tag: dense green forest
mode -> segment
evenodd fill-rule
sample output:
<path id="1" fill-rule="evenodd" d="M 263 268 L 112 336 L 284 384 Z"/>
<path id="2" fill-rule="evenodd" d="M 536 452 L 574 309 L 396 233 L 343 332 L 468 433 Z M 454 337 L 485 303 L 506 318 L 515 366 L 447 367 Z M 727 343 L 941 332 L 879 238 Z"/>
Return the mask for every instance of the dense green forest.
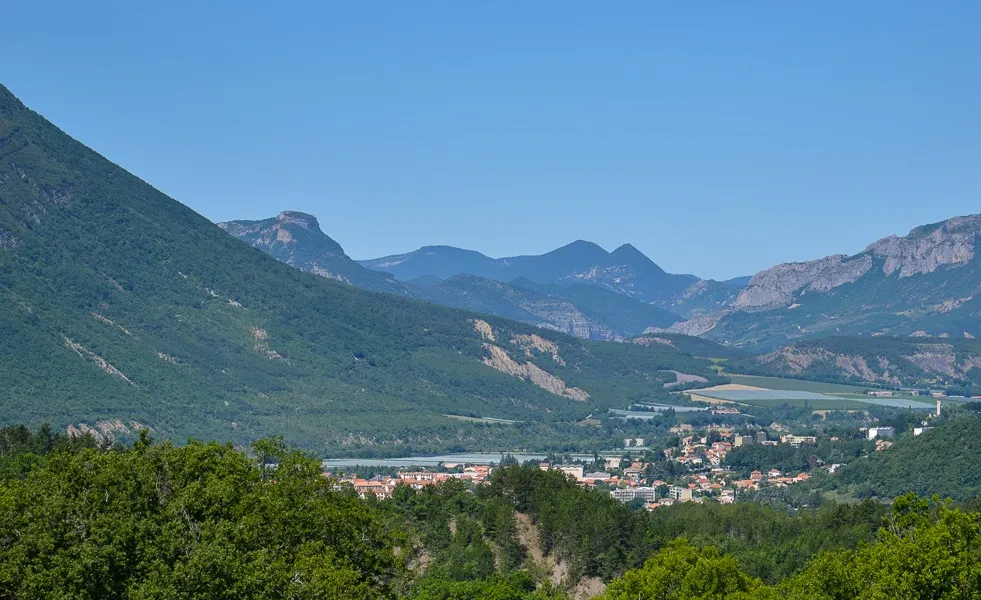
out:
<path id="1" fill-rule="evenodd" d="M 91 439 L 70 439 L 47 430 L 7 429 L 0 431 L 0 598 L 404 598 L 417 599 L 514 598 L 561 598 L 590 582 L 611 598 L 962 598 L 980 590 L 981 524 L 978 515 L 945 503 L 904 496 L 889 510 L 877 502 L 826 506 L 794 514 L 748 503 L 733 506 L 682 504 L 648 513 L 617 502 L 602 492 L 585 490 L 556 472 L 518 466 L 500 468 L 488 484 L 471 491 L 458 481 L 417 491 L 401 486 L 391 500 L 359 500 L 352 491 L 321 475 L 318 462 L 273 440 L 259 441 L 247 455 L 226 444 L 194 442 L 178 447 L 142 436 L 130 447 L 97 447 Z"/>
<path id="2" fill-rule="evenodd" d="M 967 501 L 981 496 L 981 465 L 977 459 L 981 454 L 981 416 L 974 415 L 952 419 L 917 436 L 908 434 L 899 438 L 887 452 L 874 453 L 866 459 L 853 462 L 842 468 L 835 477 L 824 482 L 825 487 L 846 491 L 859 498 L 890 498 L 910 491 L 923 495 L 934 493 L 962 501 Z"/>

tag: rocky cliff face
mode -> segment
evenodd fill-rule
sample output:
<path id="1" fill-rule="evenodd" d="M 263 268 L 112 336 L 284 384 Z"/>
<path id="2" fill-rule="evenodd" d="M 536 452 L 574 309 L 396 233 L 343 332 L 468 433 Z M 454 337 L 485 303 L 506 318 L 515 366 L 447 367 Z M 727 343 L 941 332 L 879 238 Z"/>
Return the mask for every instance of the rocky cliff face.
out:
<path id="1" fill-rule="evenodd" d="M 827 292 L 846 284 L 855 282 L 873 269 L 873 262 L 877 263 L 876 275 L 905 277 L 933 273 L 942 267 L 963 266 L 973 259 L 976 237 L 981 231 L 981 214 L 964 217 L 957 217 L 937 224 L 924 226 L 914 229 L 906 236 L 889 236 L 870 245 L 864 252 L 854 256 L 836 255 L 809 262 L 782 264 L 754 276 L 735 302 L 735 308 L 762 308 L 790 304 L 797 294 L 811 292 Z"/>
<path id="2" fill-rule="evenodd" d="M 798 293 L 815 292 L 826 292 L 845 284 L 855 282 L 872 268 L 872 259 L 868 255 L 849 258 L 843 255 L 837 255 L 809 262 L 782 264 L 760 273 L 753 277 L 748 285 L 738 296 L 734 304 L 737 309 L 763 308 L 780 305 L 790 304 Z"/>
<path id="3" fill-rule="evenodd" d="M 844 337 L 810 341 L 791 345 L 754 358 L 755 362 L 771 374 L 810 378 L 828 378 L 859 383 L 871 383 L 892 387 L 941 388 L 955 386 L 963 387 L 981 385 L 981 375 L 977 370 L 981 363 L 981 345 L 977 341 L 921 338 L 854 338 Z"/>
<path id="4" fill-rule="evenodd" d="M 291 266 L 328 278 L 351 284 L 364 289 L 410 296 L 408 287 L 389 274 L 364 268 L 345 254 L 341 246 L 321 230 L 318 220 L 312 215 L 295 211 L 284 211 L 274 218 L 256 221 L 234 221 L 218 223 L 220 228 L 258 249 Z"/>
<path id="5" fill-rule="evenodd" d="M 981 232 L 981 215 L 973 215 L 915 228 L 906 236 L 890 236 L 868 246 L 866 250 L 854 256 L 836 255 L 809 262 L 782 264 L 755 275 L 731 304 L 719 310 L 672 326 L 671 331 L 700 335 L 739 346 L 771 348 L 799 339 L 838 334 L 911 335 L 915 333 L 937 336 L 944 335 L 961 337 L 978 336 L 981 305 L 977 292 L 981 282 L 981 265 L 975 255 L 976 238 Z"/>
<path id="6" fill-rule="evenodd" d="M 899 277 L 909 277 L 914 275 L 932 273 L 941 267 L 964 265 L 974 258 L 974 253 L 976 238 L 981 230 L 981 214 L 962 217 L 956 217 L 937 224 L 920 227 L 913 230 L 905 237 L 889 236 L 869 246 L 867 252 L 884 259 L 883 272 L 886 276 L 898 273 Z"/>

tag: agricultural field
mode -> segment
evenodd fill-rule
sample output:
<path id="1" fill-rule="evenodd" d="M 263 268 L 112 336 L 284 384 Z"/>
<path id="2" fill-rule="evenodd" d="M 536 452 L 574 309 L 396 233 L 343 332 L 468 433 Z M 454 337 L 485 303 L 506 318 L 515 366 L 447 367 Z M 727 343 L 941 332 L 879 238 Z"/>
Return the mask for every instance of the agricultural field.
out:
<path id="1" fill-rule="evenodd" d="M 808 409 L 818 411 L 841 410 L 866 410 L 870 407 L 868 403 L 857 400 L 832 397 L 822 399 L 784 398 L 756 398 L 741 403 L 762 408 L 775 408 L 785 406 Z"/>
<path id="2" fill-rule="evenodd" d="M 871 397 L 855 394 L 848 394 L 846 395 L 841 395 L 842 398 L 851 399 L 873 405 L 901 408 L 920 409 L 931 410 L 935 408 L 935 399 L 919 397 L 896 396 L 889 398 Z M 944 399 L 945 404 L 951 401 L 947 399 Z"/>
<path id="3" fill-rule="evenodd" d="M 785 406 L 823 411 L 830 410 L 864 410 L 873 405 L 900 408 L 930 410 L 933 406 L 932 400 L 907 397 L 881 398 L 870 397 L 863 393 L 867 388 L 856 386 L 772 377 L 740 375 L 726 375 L 732 380 L 730 384 L 692 391 L 689 396 L 692 400 L 715 404 L 732 404 L 770 408 Z"/>
<path id="4" fill-rule="evenodd" d="M 724 374 L 735 384 L 774 390 L 786 390 L 830 394 L 850 394 L 861 393 L 872 388 L 841 384 L 828 383 L 795 379 L 773 377 L 731 374 Z"/>

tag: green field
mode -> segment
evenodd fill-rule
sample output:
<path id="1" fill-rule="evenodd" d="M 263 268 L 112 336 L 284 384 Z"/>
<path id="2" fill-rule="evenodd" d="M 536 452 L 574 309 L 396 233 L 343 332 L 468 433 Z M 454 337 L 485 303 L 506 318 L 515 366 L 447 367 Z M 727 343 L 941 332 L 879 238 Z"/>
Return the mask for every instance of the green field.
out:
<path id="1" fill-rule="evenodd" d="M 785 405 L 796 408 L 805 408 L 813 410 L 868 410 L 870 406 L 868 403 L 856 400 L 842 399 L 828 399 L 824 400 L 820 399 L 813 400 L 791 399 L 755 399 L 742 401 L 739 403 L 751 406 L 758 406 L 762 408 L 771 408 L 780 407 Z"/>
<path id="2" fill-rule="evenodd" d="M 774 390 L 788 390 L 830 394 L 860 393 L 871 388 L 856 386 L 785 378 L 731 374 L 724 374 L 735 384 L 751 386 Z"/>

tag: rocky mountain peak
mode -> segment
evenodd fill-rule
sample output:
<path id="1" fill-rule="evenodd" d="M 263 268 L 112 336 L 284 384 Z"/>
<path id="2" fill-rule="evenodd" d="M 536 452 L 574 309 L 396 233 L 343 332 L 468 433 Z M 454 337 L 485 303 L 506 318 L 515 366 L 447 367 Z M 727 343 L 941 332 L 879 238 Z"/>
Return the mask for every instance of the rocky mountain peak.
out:
<path id="1" fill-rule="evenodd" d="M 323 255 L 340 256 L 349 261 L 339 244 L 321 230 L 317 218 L 309 214 L 296 211 L 282 211 L 277 217 L 254 221 L 243 220 L 218 223 L 218 227 L 260 249 L 277 248 L 284 251 L 293 252 L 292 247 L 303 239 L 304 253 L 315 252 Z M 275 256 L 291 264 L 289 260 Z"/>
<path id="2" fill-rule="evenodd" d="M 782 264 L 756 274 L 735 301 L 735 308 L 756 309 L 790 304 L 798 294 L 810 292 L 827 292 L 846 284 L 854 282 L 873 269 L 873 259 L 883 259 L 882 276 L 896 275 L 901 278 L 931 273 L 944 266 L 963 266 L 974 258 L 976 238 L 981 231 L 981 214 L 954 218 L 942 222 L 915 228 L 906 236 L 888 236 L 868 246 L 865 251 L 855 256 L 835 255 L 812 261 Z"/>
<path id="3" fill-rule="evenodd" d="M 283 225 L 295 225 L 307 230 L 320 231 L 319 223 L 316 217 L 306 213 L 295 211 L 283 211 L 277 216 L 277 220 Z"/>
<path id="4" fill-rule="evenodd" d="M 636 266 L 642 266 L 646 269 L 656 270 L 659 273 L 665 273 L 662 269 L 648 257 L 631 244 L 627 243 L 617 248 L 611 253 L 611 257 L 616 261 L 623 261 L 624 263 Z"/>
<path id="5" fill-rule="evenodd" d="M 890 236 L 882 239 L 870 245 L 866 251 L 886 260 L 882 270 L 886 276 L 897 272 L 901 278 L 919 274 L 932 273 L 942 266 L 967 264 L 974 256 L 975 240 L 981 229 L 981 214 L 961 217 L 957 217 L 935 224 L 923 226 L 913 229 L 906 237 Z"/>

